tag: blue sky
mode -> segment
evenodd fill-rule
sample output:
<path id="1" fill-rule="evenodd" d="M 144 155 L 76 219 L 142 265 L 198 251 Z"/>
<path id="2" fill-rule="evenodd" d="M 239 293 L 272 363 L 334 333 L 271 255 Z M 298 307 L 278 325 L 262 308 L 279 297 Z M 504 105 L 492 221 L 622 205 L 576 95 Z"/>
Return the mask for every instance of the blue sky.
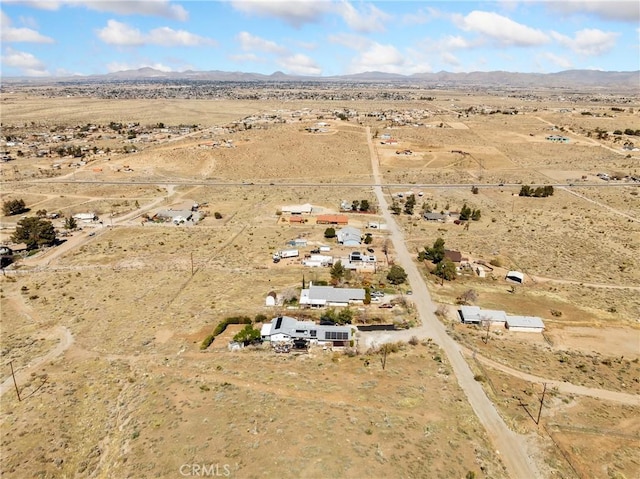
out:
<path id="1" fill-rule="evenodd" d="M 442 71 L 461 72 L 498 70 L 547 73 L 570 69 L 633 71 L 640 69 L 640 1 L 563 0 L 559 1 L 508 0 L 479 2 L 447 1 L 254 0 L 202 1 L 145 0 L 3 0 L 0 4 L 1 60 L 2 76 L 58 76 L 100 74 L 149 66 L 163 71 L 210 70 L 254 72 L 268 74 L 279 71 L 290 74 L 328 76 L 374 71 L 407 74 Z"/>

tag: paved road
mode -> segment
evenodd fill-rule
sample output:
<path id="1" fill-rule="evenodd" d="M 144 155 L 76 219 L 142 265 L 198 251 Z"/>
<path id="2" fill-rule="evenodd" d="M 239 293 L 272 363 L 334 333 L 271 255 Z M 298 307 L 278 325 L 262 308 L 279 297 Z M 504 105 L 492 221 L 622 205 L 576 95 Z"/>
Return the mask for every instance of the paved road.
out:
<path id="1" fill-rule="evenodd" d="M 405 269 L 413 292 L 413 300 L 422 325 L 404 333 L 423 338 L 428 337 L 433 339 L 443 350 L 447 356 L 459 384 L 466 395 L 475 413 L 484 427 L 512 478 L 525 479 L 540 477 L 536 465 L 528 453 L 525 440 L 508 428 L 485 393 L 480 383 L 474 379 L 474 375 L 462 354 L 462 350 L 456 342 L 448 336 L 444 327 L 435 315 L 435 308 L 425 282 L 405 244 L 402 232 L 390 212 L 380 184 L 379 160 L 371 136 L 370 130 L 367 126 L 366 130 L 372 165 L 374 181 L 377 186 L 373 187 L 379 204 L 380 211 L 388 227 L 397 257 L 395 261 Z"/>

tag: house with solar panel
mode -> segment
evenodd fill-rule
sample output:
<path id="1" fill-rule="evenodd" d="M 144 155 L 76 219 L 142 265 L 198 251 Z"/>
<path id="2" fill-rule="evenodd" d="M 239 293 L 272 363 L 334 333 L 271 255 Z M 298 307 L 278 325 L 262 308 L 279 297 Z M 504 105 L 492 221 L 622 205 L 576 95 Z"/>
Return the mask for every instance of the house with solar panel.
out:
<path id="1" fill-rule="evenodd" d="M 273 345 L 284 343 L 292 343 L 298 346 L 307 346 L 311 344 L 318 345 L 343 346 L 349 346 L 352 339 L 352 329 L 350 326 L 330 325 L 325 325 L 317 324 L 312 321 L 300 321 L 295 318 L 287 316 L 278 316 L 269 323 L 265 323 L 261 329 L 261 340 L 268 341 Z"/>

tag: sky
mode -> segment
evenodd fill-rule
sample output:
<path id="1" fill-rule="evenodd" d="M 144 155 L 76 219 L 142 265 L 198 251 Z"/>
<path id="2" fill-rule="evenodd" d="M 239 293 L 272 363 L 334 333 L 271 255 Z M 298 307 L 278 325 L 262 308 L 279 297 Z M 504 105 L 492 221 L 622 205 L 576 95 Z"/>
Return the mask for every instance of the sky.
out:
<path id="1" fill-rule="evenodd" d="M 501 71 L 547 73 L 575 69 L 622 71 L 640 71 L 640 2 L 604 0 L 511 0 L 468 2 L 464 1 L 262 0 L 192 1 L 151 0 L 1 0 L 0 7 L 1 76 L 63 77 L 74 75 L 92 75 L 149 67 L 164 71 L 213 70 L 269 74 L 279 71 L 292 75 L 331 76 L 375 71 L 404 74 L 435 72 Z"/>

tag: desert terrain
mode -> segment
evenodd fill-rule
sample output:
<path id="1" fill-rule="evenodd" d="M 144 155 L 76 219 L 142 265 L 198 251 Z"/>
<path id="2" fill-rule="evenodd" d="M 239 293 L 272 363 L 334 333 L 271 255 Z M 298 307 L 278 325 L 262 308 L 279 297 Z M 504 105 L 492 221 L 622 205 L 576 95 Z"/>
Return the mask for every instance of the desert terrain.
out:
<path id="1" fill-rule="evenodd" d="M 320 318 L 318 310 L 299 309 L 296 302 L 265 307 L 268 293 L 297 298 L 304 282 L 331 281 L 329 268 L 307 268 L 298 257 L 274 263 L 271 256 L 296 239 L 306 239 L 301 255 L 326 244 L 335 258 L 370 247 L 379 261 L 375 272 L 356 272 L 341 280 L 341 286 L 380 288 L 398 304 L 386 310 L 373 303 L 354 307 L 353 325 L 383 323 L 416 326 L 422 321 L 413 305 L 412 284 L 390 285 L 385 276 L 397 258 L 375 196 L 372 161 L 376 162 L 388 202 L 404 205 L 410 193 L 417 199 L 414 213 L 393 215 L 438 308 L 438 316 L 507 426 L 524 439 L 541 478 L 631 478 L 640 476 L 640 367 L 640 156 L 638 136 L 613 133 L 640 130 L 640 98 L 598 94 L 562 95 L 542 91 L 535 95 L 437 90 L 424 92 L 425 101 L 334 101 L 103 99 L 16 85 L 1 93 L 3 154 L 12 159 L 0 164 L 2 202 L 23 198 L 29 212 L 1 217 L 0 242 L 8 247 L 19 219 L 45 209 L 60 235 L 58 246 L 17 254 L 1 276 L 2 430 L 0 468 L 1 477 L 183 477 L 214 469 L 219 477 L 408 477 L 510 477 L 507 468 L 456 379 L 447 356 L 434 341 L 405 330 L 368 342 L 358 335 L 353 348 L 278 354 L 265 344 L 231 352 L 226 346 L 240 328 L 234 324 L 207 349 L 199 348 L 218 323 L 228 316 Z M 520 333 L 461 324 L 456 310 L 460 298 L 472 289 L 474 306 L 544 319 L 545 333 Z M 453 281 L 441 281 L 417 255 L 439 238 L 474 264 L 490 265 L 484 279 L 462 267 Z M 373 239 L 358 248 L 339 246 L 314 219 L 319 214 L 341 214 Z M 481 210 L 481 219 L 464 224 L 424 220 L 422 211 L 457 212 L 465 205 Z M 186 210 L 196 203 L 203 217 L 197 224 L 150 221 L 161 209 Z M 305 223 L 291 223 L 283 207 L 309 203 L 315 208 Z M 544 198 L 518 196 L 522 185 L 554 185 L 554 195 Z M 64 218 L 89 211 L 99 219 L 65 230 Z M 341 201 L 369 201 L 368 212 L 341 211 Z M 504 279 L 509 270 L 522 271 L 525 281 L 516 285 Z M 395 345 L 382 368 L 381 344 L 389 339 Z M 568 143 L 549 142 L 550 135 L 564 135 Z M 367 131 L 372 137 L 375 155 L 369 152 Z M 547 384 L 539 421 L 538 407 Z"/>

